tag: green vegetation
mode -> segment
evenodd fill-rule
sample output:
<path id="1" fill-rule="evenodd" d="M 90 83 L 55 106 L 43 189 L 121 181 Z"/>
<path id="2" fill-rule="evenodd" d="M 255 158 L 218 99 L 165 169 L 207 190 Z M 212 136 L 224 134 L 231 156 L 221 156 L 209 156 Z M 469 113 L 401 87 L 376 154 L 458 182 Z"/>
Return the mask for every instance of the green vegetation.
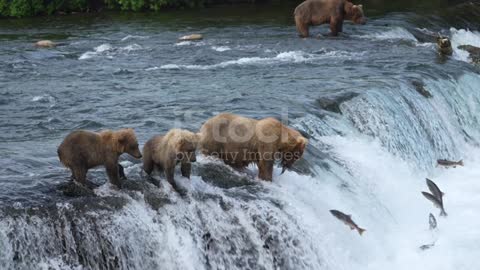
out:
<path id="1" fill-rule="evenodd" d="M 0 0 L 0 17 L 24 17 L 40 15 L 45 15 L 69 13 L 74 12 L 92 12 L 104 10 L 143 11 L 158 11 L 170 8 L 189 8 L 202 7 L 215 4 L 242 3 L 277 2 L 289 3 L 292 9 L 304 0 Z M 467 12 L 471 12 L 473 1 L 477 7 L 480 0 L 392 0 L 353 0 L 354 3 L 363 3 L 369 17 L 376 14 L 383 14 L 387 12 L 412 11 L 420 13 L 431 13 L 432 9 L 446 12 L 451 5 L 465 3 L 458 7 Z"/>
<path id="2" fill-rule="evenodd" d="M 102 10 L 106 9 L 111 10 L 136 11 L 158 11 L 165 8 L 202 7 L 213 2 L 215 0 L 0 0 L 0 17 L 23 17 L 39 15 L 47 15 L 63 13 L 80 12 L 89 12 Z M 253 2 L 251 0 L 242 2 Z"/>

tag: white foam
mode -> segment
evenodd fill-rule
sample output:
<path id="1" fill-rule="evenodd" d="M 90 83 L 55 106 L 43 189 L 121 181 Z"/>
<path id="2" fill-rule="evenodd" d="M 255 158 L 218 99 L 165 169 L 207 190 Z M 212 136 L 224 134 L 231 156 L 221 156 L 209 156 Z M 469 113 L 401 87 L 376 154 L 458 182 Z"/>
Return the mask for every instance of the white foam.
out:
<path id="1" fill-rule="evenodd" d="M 206 44 L 202 41 L 198 42 L 200 41 L 181 41 L 176 43 L 175 42 L 174 46 L 191 46 L 189 45 L 198 46 L 202 46 Z"/>
<path id="2" fill-rule="evenodd" d="M 330 153 L 342 160 L 351 173 L 344 178 L 331 172 L 324 172 L 318 177 L 301 176 L 293 172 L 288 172 L 275 178 L 272 187 L 275 196 L 282 196 L 287 205 L 291 215 L 296 217 L 315 242 L 315 250 L 325 261 L 325 269 L 453 269 L 475 269 L 477 262 L 480 219 L 475 209 L 480 209 L 480 169 L 474 165 L 480 163 L 480 152 L 476 149 L 467 155 L 466 167 L 448 170 L 438 170 L 429 174 L 410 167 L 408 163 L 385 151 L 377 141 L 366 138 L 347 138 L 338 136 L 322 137 L 322 142 L 332 147 Z M 439 211 L 419 193 L 426 190 L 425 177 L 431 177 L 446 194 L 444 200 L 448 218 L 439 217 Z M 337 209 L 351 215 L 356 223 L 367 230 L 362 237 L 329 214 L 329 209 Z M 428 230 L 428 213 L 432 213 L 437 217 L 438 229 L 435 233 Z M 436 240 L 435 246 L 426 251 L 421 251 L 418 247 Z M 340 172 L 342 167 L 331 163 L 333 171 L 337 166 Z"/>
<path id="3" fill-rule="evenodd" d="M 373 39 L 380 40 L 406 40 L 410 41 L 417 42 L 417 39 L 407 30 L 401 27 L 396 27 L 387 31 L 370 34 L 361 36 L 361 38 Z"/>
<path id="4" fill-rule="evenodd" d="M 110 44 L 106 43 L 107 44 L 102 44 L 94 48 L 94 51 L 88 51 L 82 54 L 79 58 L 79 60 L 85 60 L 90 59 L 102 53 L 112 50 L 113 48 Z"/>
<path id="5" fill-rule="evenodd" d="M 130 52 L 130 51 L 134 51 L 143 49 L 142 46 L 141 46 L 137 44 L 133 44 L 120 48 L 122 50 Z"/>
<path id="6" fill-rule="evenodd" d="M 36 96 L 32 98 L 32 101 L 35 102 L 42 100 L 44 97 L 45 96 Z"/>
<path id="7" fill-rule="evenodd" d="M 219 52 L 222 52 L 231 50 L 231 48 L 227 46 L 212 46 L 212 48 L 211 46 L 212 50 Z"/>
<path id="8" fill-rule="evenodd" d="M 462 61 L 469 62 L 469 53 L 464 50 L 456 48 L 461 45 L 471 45 L 476 47 L 480 47 L 480 32 L 476 31 L 471 31 L 463 29 L 458 29 L 452 28 L 450 29 L 451 35 L 451 41 L 454 52 L 453 56 L 458 60 Z"/>
<path id="9" fill-rule="evenodd" d="M 218 68 L 223 68 L 231 66 L 263 65 L 271 65 L 285 63 L 292 63 L 309 62 L 321 59 L 333 57 L 338 58 L 347 59 L 351 58 L 358 57 L 365 53 L 359 53 L 340 51 L 333 51 L 322 54 L 312 54 L 306 53 L 302 51 L 289 51 L 280 53 L 273 57 L 247 57 L 221 62 L 217 64 L 209 65 L 189 65 L 167 64 L 160 67 L 162 69 L 193 69 L 204 70 Z"/>
<path id="10" fill-rule="evenodd" d="M 112 48 L 113 47 L 109 44 L 102 44 L 94 48 L 95 52 L 99 53 L 111 50 Z"/>
<path id="11" fill-rule="evenodd" d="M 128 35 L 126 36 L 120 40 L 123 41 L 127 41 L 131 39 L 148 39 L 149 37 L 150 36 L 146 36 L 132 35 Z"/>
<path id="12" fill-rule="evenodd" d="M 94 48 L 94 51 L 88 51 L 82 54 L 79 58 L 79 60 L 85 60 L 93 58 L 99 56 L 114 57 L 116 53 L 120 52 L 123 53 L 128 53 L 132 51 L 135 51 L 143 49 L 143 47 L 137 44 L 132 44 L 122 47 L 114 47 L 107 43 L 106 44 L 102 44 Z"/>
<path id="13" fill-rule="evenodd" d="M 147 68 L 146 67 L 145 71 L 152 71 L 157 70 L 160 68 L 156 66 L 153 67 Z"/>
<path id="14" fill-rule="evenodd" d="M 52 107 L 56 104 L 56 98 L 48 94 L 43 94 L 45 95 L 35 96 L 33 97 L 31 101 L 34 102 L 49 103 L 51 108 Z"/>

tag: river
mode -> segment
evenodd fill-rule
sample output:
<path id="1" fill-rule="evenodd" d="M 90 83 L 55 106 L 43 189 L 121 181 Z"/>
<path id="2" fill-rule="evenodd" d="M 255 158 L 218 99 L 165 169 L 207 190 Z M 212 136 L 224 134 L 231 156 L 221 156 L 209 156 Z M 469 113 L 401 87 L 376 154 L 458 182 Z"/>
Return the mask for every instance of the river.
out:
<path id="1" fill-rule="evenodd" d="M 373 6 L 364 5 L 369 21 L 365 26 L 346 24 L 340 37 L 327 37 L 328 26 L 315 27 L 311 33 L 320 38 L 299 39 L 294 26 L 291 5 L 239 5 L 197 10 L 171 11 L 159 14 L 103 13 L 0 21 L 0 269 L 388 269 L 477 269 L 480 252 L 480 167 L 480 79 L 478 68 L 469 63 L 467 53 L 455 47 L 466 43 L 480 47 L 479 4 L 459 4 L 416 10 L 407 6 L 394 10 L 371 2 Z M 209 117 L 227 111 L 255 118 L 271 116 L 285 119 L 310 139 L 303 159 L 291 170 L 280 176 L 281 168 L 275 168 L 273 182 L 264 182 L 233 171 L 215 160 L 200 156 L 190 181 L 177 176 L 177 181 L 188 190 L 186 197 L 176 194 L 161 176 L 160 188 L 147 181 L 139 161 L 125 156 L 121 158 L 130 184 L 120 191 L 111 187 L 102 168 L 89 171 L 88 179 L 98 185 L 93 196 L 70 197 L 61 192 L 71 175 L 59 162 L 55 149 L 66 135 L 74 129 L 94 130 L 134 127 L 141 146 L 152 136 L 179 127 L 196 131 Z M 425 177 L 434 180 L 445 193 L 446 219 L 419 193 L 426 190 Z M 367 230 L 361 237 L 329 214 L 329 209 L 337 209 L 352 215 L 355 222 Z M 439 32 L 450 37 L 455 48 L 452 57 L 441 57 L 436 53 L 435 37 Z M 464 160 L 465 166 L 449 169 L 434 166 L 439 158 Z M 54 49 L 36 49 L 32 44 L 39 39 L 51 39 L 64 44 Z M 199 32 L 205 39 L 197 42 L 177 42 L 178 37 Z M 421 83 L 433 97 L 427 98 L 417 92 L 413 82 Z M 428 229 L 428 213 L 437 216 L 438 229 Z M 428 250 L 418 249 L 422 244 L 436 244 Z"/>

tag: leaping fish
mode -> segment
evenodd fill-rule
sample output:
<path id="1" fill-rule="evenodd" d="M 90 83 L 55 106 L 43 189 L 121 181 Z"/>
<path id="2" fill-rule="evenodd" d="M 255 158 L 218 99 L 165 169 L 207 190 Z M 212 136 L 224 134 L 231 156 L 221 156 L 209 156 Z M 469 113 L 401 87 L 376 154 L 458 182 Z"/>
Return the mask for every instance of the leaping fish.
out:
<path id="1" fill-rule="evenodd" d="M 451 167 L 456 168 L 456 166 L 464 166 L 463 160 L 456 161 L 452 161 L 444 159 L 438 159 L 437 162 L 437 166 Z"/>
<path id="2" fill-rule="evenodd" d="M 330 210 L 331 214 L 341 221 L 346 225 L 350 227 L 351 231 L 352 230 L 356 229 L 361 236 L 366 230 L 362 228 L 361 228 L 352 220 L 351 215 L 344 214 L 344 213 L 337 210 Z"/>
<path id="3" fill-rule="evenodd" d="M 441 216 L 447 216 L 447 214 L 444 209 L 443 204 L 443 202 L 438 200 L 435 196 L 427 192 L 422 192 L 422 194 L 438 208 L 441 210 L 440 215 Z"/>
<path id="4" fill-rule="evenodd" d="M 426 183 L 431 193 L 438 199 L 443 202 L 443 196 L 444 194 L 433 181 L 427 178 L 426 179 Z"/>
<path id="5" fill-rule="evenodd" d="M 435 229 L 437 226 L 437 222 L 433 214 L 431 212 L 429 215 L 429 222 L 430 228 L 429 226 L 430 230 L 431 230 Z"/>

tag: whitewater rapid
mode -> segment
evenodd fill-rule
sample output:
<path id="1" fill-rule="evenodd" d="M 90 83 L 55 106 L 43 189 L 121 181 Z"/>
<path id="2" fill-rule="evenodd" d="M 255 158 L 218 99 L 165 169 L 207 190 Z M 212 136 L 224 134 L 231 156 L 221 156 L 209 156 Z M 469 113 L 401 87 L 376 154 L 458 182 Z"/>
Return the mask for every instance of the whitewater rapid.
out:
<path id="1" fill-rule="evenodd" d="M 354 33 L 346 38 L 299 41 L 289 28 L 275 26 L 262 31 L 278 31 L 278 38 L 255 39 L 263 29 L 239 29 L 250 34 L 232 42 L 213 29 L 202 42 L 176 42 L 177 32 L 164 39 L 152 31 L 121 33 L 114 27 L 114 37 L 107 38 L 103 35 L 87 44 L 73 42 L 75 51 L 69 53 L 74 75 L 64 81 L 56 82 L 72 74 L 54 73 L 51 83 L 35 81 L 31 93 L 13 92 L 11 110 L 21 107 L 7 123 L 18 121 L 17 116 L 27 111 L 28 127 L 7 126 L 15 138 L 21 136 L 21 146 L 0 145 L 14 158 L 4 161 L 6 175 L 29 179 L 46 178 L 46 182 L 25 184 L 42 190 L 37 194 L 28 189 L 22 196 L 51 196 L 50 204 L 31 205 L 26 199 L 0 209 L 0 269 L 325 269 L 340 270 L 384 269 L 477 270 L 480 251 L 480 183 L 480 150 L 480 77 L 463 52 L 457 49 L 449 61 L 436 63 L 435 43 L 422 40 L 410 27 L 381 25 L 371 31 L 349 28 Z M 90 177 L 101 184 L 95 191 L 96 197 L 65 198 L 57 187 L 68 180 L 69 172 L 59 164 L 55 152 L 55 145 L 68 130 L 80 128 L 95 129 L 128 125 L 134 127 L 142 140 L 171 126 L 172 118 L 184 118 L 188 128 L 193 130 L 214 113 L 228 109 L 257 118 L 281 114 L 277 108 L 290 108 L 290 125 L 304 132 L 309 138 L 308 152 L 295 170 L 280 174 L 280 168 L 275 169 L 273 183 L 253 179 L 257 169 L 251 165 L 249 175 L 237 173 L 219 162 L 200 156 L 190 180 L 178 177 L 178 183 L 188 191 L 186 196 L 179 196 L 163 178 L 158 186 L 146 181 L 140 164 L 130 160 L 122 161 L 131 186 L 119 192 L 106 183 L 103 169 L 92 170 Z M 448 217 L 439 217 L 439 211 L 420 194 L 428 189 L 424 181 L 428 176 L 445 192 L 444 202 Z M 476 31 L 451 28 L 448 33 L 454 47 L 465 44 L 480 46 L 480 34 Z M 329 214 L 332 208 L 351 214 L 354 221 L 366 231 L 362 237 Z M 338 101 L 338 110 L 321 109 L 316 100 L 332 93 L 349 97 Z M 446 169 L 434 166 L 438 158 L 464 161 L 465 167 Z M 411 81 L 421 81 L 433 97 L 425 98 L 416 91 Z M 30 72 L 30 63 L 23 59 L 12 63 L 12 69 Z M 431 212 L 437 218 L 438 229 L 429 231 L 428 217 Z M 194 110 L 195 121 L 181 114 L 185 110 Z M 59 60 L 51 61 L 51 67 L 66 70 Z M 12 192 L 20 189 L 13 185 L 17 178 L 7 179 Z M 433 248 L 421 251 L 420 246 L 433 243 Z"/>

